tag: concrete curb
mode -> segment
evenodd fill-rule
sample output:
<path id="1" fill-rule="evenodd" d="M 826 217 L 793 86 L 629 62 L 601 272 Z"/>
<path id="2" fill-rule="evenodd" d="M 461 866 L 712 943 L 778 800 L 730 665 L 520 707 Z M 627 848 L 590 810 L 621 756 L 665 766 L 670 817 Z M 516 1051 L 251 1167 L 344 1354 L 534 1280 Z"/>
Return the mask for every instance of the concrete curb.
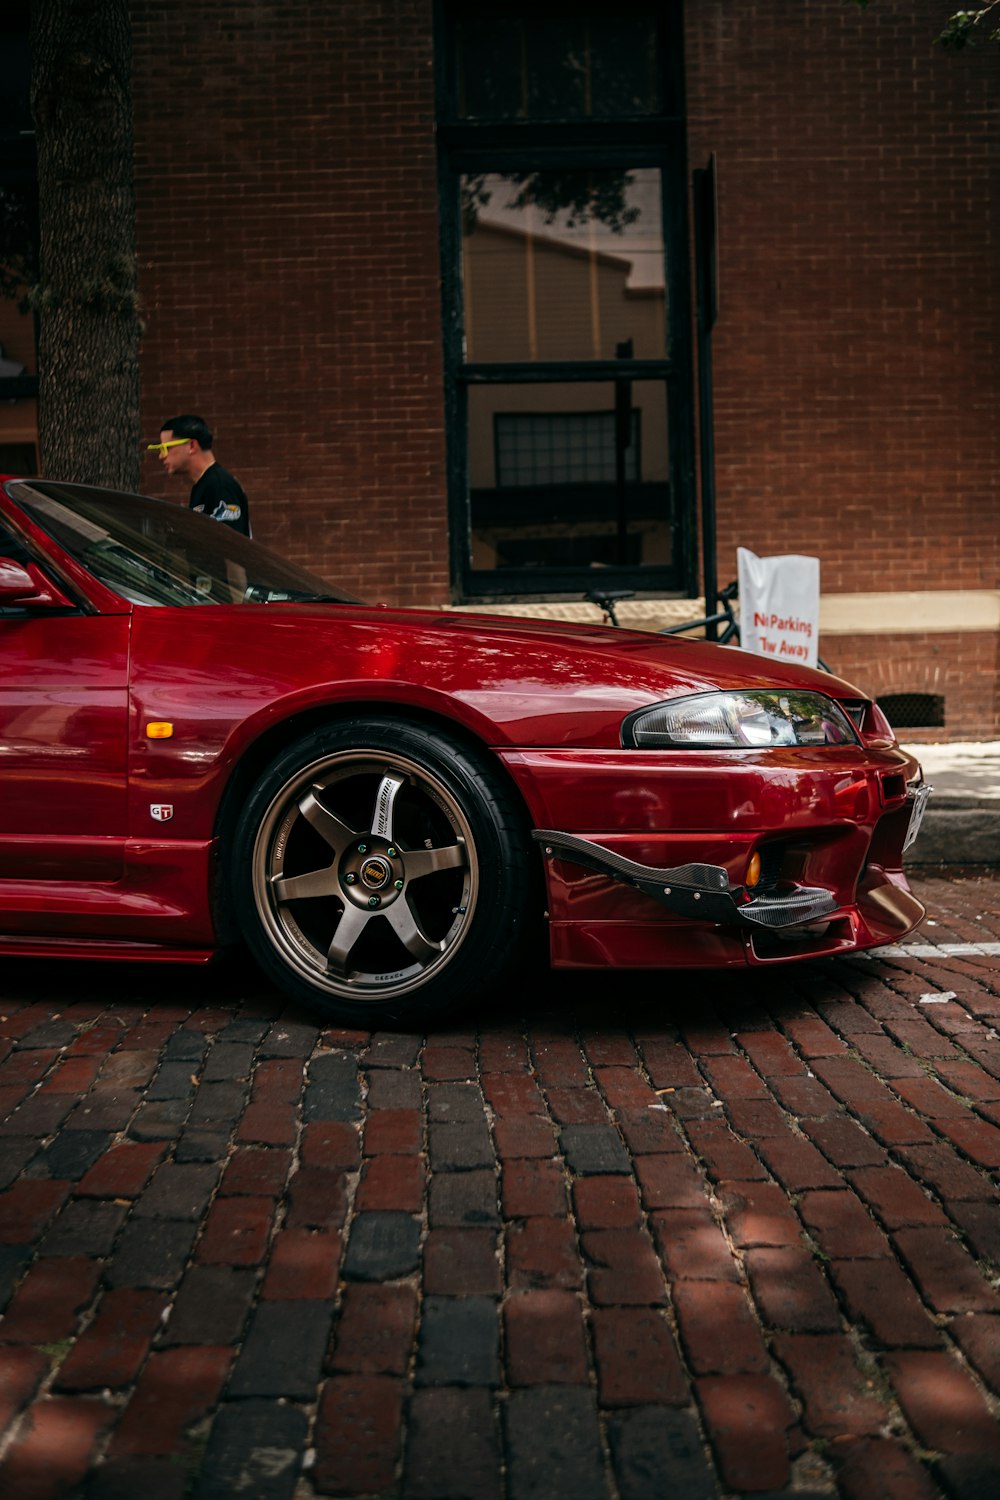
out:
<path id="1" fill-rule="evenodd" d="M 942 801 L 936 805 L 932 794 L 919 835 L 906 856 L 906 866 L 953 865 L 1000 865 L 1000 808 L 980 805 L 973 807 Z"/>
<path id="2" fill-rule="evenodd" d="M 906 856 L 907 866 L 952 865 L 1000 865 L 1000 741 L 908 745 L 904 747 L 921 761 L 926 779 L 934 787 L 918 837 Z"/>

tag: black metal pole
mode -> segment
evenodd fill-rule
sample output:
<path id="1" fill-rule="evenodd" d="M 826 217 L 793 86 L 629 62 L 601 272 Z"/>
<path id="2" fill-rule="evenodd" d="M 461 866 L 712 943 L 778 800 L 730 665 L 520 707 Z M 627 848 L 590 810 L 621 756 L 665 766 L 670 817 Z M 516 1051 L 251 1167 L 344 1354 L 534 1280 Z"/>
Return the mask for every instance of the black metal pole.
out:
<path id="1" fill-rule="evenodd" d="M 617 531 L 617 559 L 620 566 L 628 564 L 628 508 L 626 482 L 626 453 L 631 444 L 632 432 L 631 381 L 619 380 L 615 382 L 615 475 Z M 632 359 L 634 355 L 633 342 L 631 338 L 616 345 L 616 360 Z"/>
<path id="2" fill-rule="evenodd" d="M 717 311 L 716 252 L 716 185 L 715 158 L 713 153 L 707 168 L 696 170 L 693 175 L 696 279 L 698 390 L 701 486 L 703 568 L 706 615 L 714 614 L 718 598 L 718 574 L 716 532 L 716 507 L 711 334 Z M 708 639 L 717 640 L 718 626 L 712 623 L 705 628 Z"/>

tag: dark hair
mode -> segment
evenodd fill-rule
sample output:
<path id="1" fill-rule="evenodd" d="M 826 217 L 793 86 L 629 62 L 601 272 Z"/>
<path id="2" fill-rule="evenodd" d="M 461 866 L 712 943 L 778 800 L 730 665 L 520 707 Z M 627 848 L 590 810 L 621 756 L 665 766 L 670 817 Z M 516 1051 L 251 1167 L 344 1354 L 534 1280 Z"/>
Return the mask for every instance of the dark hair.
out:
<path id="1" fill-rule="evenodd" d="M 202 417 L 190 414 L 174 417 L 163 422 L 159 431 L 172 431 L 177 438 L 184 438 L 196 441 L 203 450 L 212 449 L 213 435 Z"/>

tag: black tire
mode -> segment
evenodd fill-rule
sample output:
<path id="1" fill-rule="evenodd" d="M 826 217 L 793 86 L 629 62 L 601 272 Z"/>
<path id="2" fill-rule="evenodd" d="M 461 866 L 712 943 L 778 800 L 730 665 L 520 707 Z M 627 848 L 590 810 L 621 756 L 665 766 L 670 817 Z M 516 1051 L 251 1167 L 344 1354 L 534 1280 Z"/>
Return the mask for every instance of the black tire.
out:
<path id="1" fill-rule="evenodd" d="M 489 763 L 443 732 L 374 717 L 359 717 L 320 728 L 295 742 L 262 775 L 241 812 L 230 853 L 229 879 L 241 930 L 258 964 L 283 991 L 342 1024 L 370 1027 L 437 1017 L 482 995 L 485 985 L 495 985 L 517 960 L 526 925 L 533 868 L 525 818 Z"/>

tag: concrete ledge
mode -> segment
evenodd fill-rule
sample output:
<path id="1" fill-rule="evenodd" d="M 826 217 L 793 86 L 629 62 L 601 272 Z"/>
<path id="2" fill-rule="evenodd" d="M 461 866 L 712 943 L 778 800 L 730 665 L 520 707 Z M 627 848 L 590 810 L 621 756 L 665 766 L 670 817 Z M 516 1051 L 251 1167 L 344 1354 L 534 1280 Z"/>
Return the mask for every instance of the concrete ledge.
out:
<path id="1" fill-rule="evenodd" d="M 990 633 L 1000 629 L 1000 591 L 986 590 L 938 591 L 918 591 L 828 594 L 820 596 L 820 635 L 891 634 L 950 632 Z"/>
<path id="2" fill-rule="evenodd" d="M 871 635 L 949 632 L 991 633 L 1000 630 L 1000 590 L 926 591 L 820 594 L 820 638 L 837 635 Z M 704 599 L 669 599 L 635 599 L 619 602 L 617 612 L 622 627 L 655 631 L 704 616 Z M 581 600 L 531 602 L 448 606 L 458 611 L 596 624 L 601 622 L 600 609 Z"/>
<path id="3" fill-rule="evenodd" d="M 927 807 L 920 833 L 906 856 L 906 868 L 930 865 L 1000 865 L 1000 807 L 973 807 L 942 803 L 936 806 L 933 794 Z"/>

